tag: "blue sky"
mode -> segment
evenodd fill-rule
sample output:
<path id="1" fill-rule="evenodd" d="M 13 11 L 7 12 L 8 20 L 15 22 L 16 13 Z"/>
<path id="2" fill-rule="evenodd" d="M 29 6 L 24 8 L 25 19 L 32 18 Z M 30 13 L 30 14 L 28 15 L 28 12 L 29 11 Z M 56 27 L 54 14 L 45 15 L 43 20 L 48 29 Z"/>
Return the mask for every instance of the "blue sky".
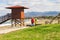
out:
<path id="1" fill-rule="evenodd" d="M 0 0 L 0 13 L 1 15 L 5 15 L 6 13 L 10 13 L 11 11 L 7 9 L 5 9 L 5 7 L 14 5 L 18 5 L 28 7 L 30 9 L 25 10 L 25 14 L 27 12 L 32 12 L 33 11 L 38 12 L 51 11 L 60 11 L 60 0 Z"/>

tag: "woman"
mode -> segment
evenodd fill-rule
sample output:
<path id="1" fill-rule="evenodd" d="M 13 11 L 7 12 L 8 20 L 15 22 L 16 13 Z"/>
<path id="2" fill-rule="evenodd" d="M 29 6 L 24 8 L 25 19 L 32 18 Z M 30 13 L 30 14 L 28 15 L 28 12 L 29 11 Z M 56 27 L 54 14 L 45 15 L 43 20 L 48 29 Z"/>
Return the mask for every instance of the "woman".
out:
<path id="1" fill-rule="evenodd" d="M 37 23 L 37 18 L 35 18 L 35 26 Z"/>

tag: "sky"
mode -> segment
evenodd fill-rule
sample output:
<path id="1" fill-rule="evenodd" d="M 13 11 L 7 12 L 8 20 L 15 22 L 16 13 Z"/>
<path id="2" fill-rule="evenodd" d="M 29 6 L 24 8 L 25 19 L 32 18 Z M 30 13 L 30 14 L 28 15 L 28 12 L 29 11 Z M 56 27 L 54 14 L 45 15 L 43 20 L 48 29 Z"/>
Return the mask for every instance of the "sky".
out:
<path id="1" fill-rule="evenodd" d="M 8 6 L 18 5 L 28 7 L 30 9 L 26 9 L 25 12 L 25 13 L 28 12 L 39 12 L 52 11 L 60 11 L 60 0 L 0 0 L 0 15 L 1 13 L 0 17 L 1 15 L 5 15 L 7 13 L 11 13 L 11 10 L 9 9 L 4 8 Z"/>

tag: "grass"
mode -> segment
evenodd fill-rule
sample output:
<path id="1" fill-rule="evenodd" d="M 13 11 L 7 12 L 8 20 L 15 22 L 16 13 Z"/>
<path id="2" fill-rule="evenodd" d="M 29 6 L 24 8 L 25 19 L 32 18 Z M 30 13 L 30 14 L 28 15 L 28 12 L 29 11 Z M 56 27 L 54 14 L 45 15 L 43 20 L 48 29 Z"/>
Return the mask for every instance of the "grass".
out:
<path id="1" fill-rule="evenodd" d="M 0 40 L 60 40 L 60 24 L 49 24 L 47 25 L 41 25 L 35 26 L 21 30 L 19 30 L 5 34 L 1 34 L 0 36 Z"/>

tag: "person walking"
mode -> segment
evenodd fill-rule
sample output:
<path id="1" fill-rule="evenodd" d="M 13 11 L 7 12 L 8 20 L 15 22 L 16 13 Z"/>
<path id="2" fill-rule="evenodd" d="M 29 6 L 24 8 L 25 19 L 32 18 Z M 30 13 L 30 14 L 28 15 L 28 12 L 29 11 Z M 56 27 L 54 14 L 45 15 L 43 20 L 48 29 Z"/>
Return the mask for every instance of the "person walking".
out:
<path id="1" fill-rule="evenodd" d="M 31 18 L 31 23 L 33 27 L 34 25 L 34 20 L 35 22 L 34 18 Z"/>
<path id="2" fill-rule="evenodd" d="M 35 18 L 35 26 L 37 23 L 37 18 Z"/>

